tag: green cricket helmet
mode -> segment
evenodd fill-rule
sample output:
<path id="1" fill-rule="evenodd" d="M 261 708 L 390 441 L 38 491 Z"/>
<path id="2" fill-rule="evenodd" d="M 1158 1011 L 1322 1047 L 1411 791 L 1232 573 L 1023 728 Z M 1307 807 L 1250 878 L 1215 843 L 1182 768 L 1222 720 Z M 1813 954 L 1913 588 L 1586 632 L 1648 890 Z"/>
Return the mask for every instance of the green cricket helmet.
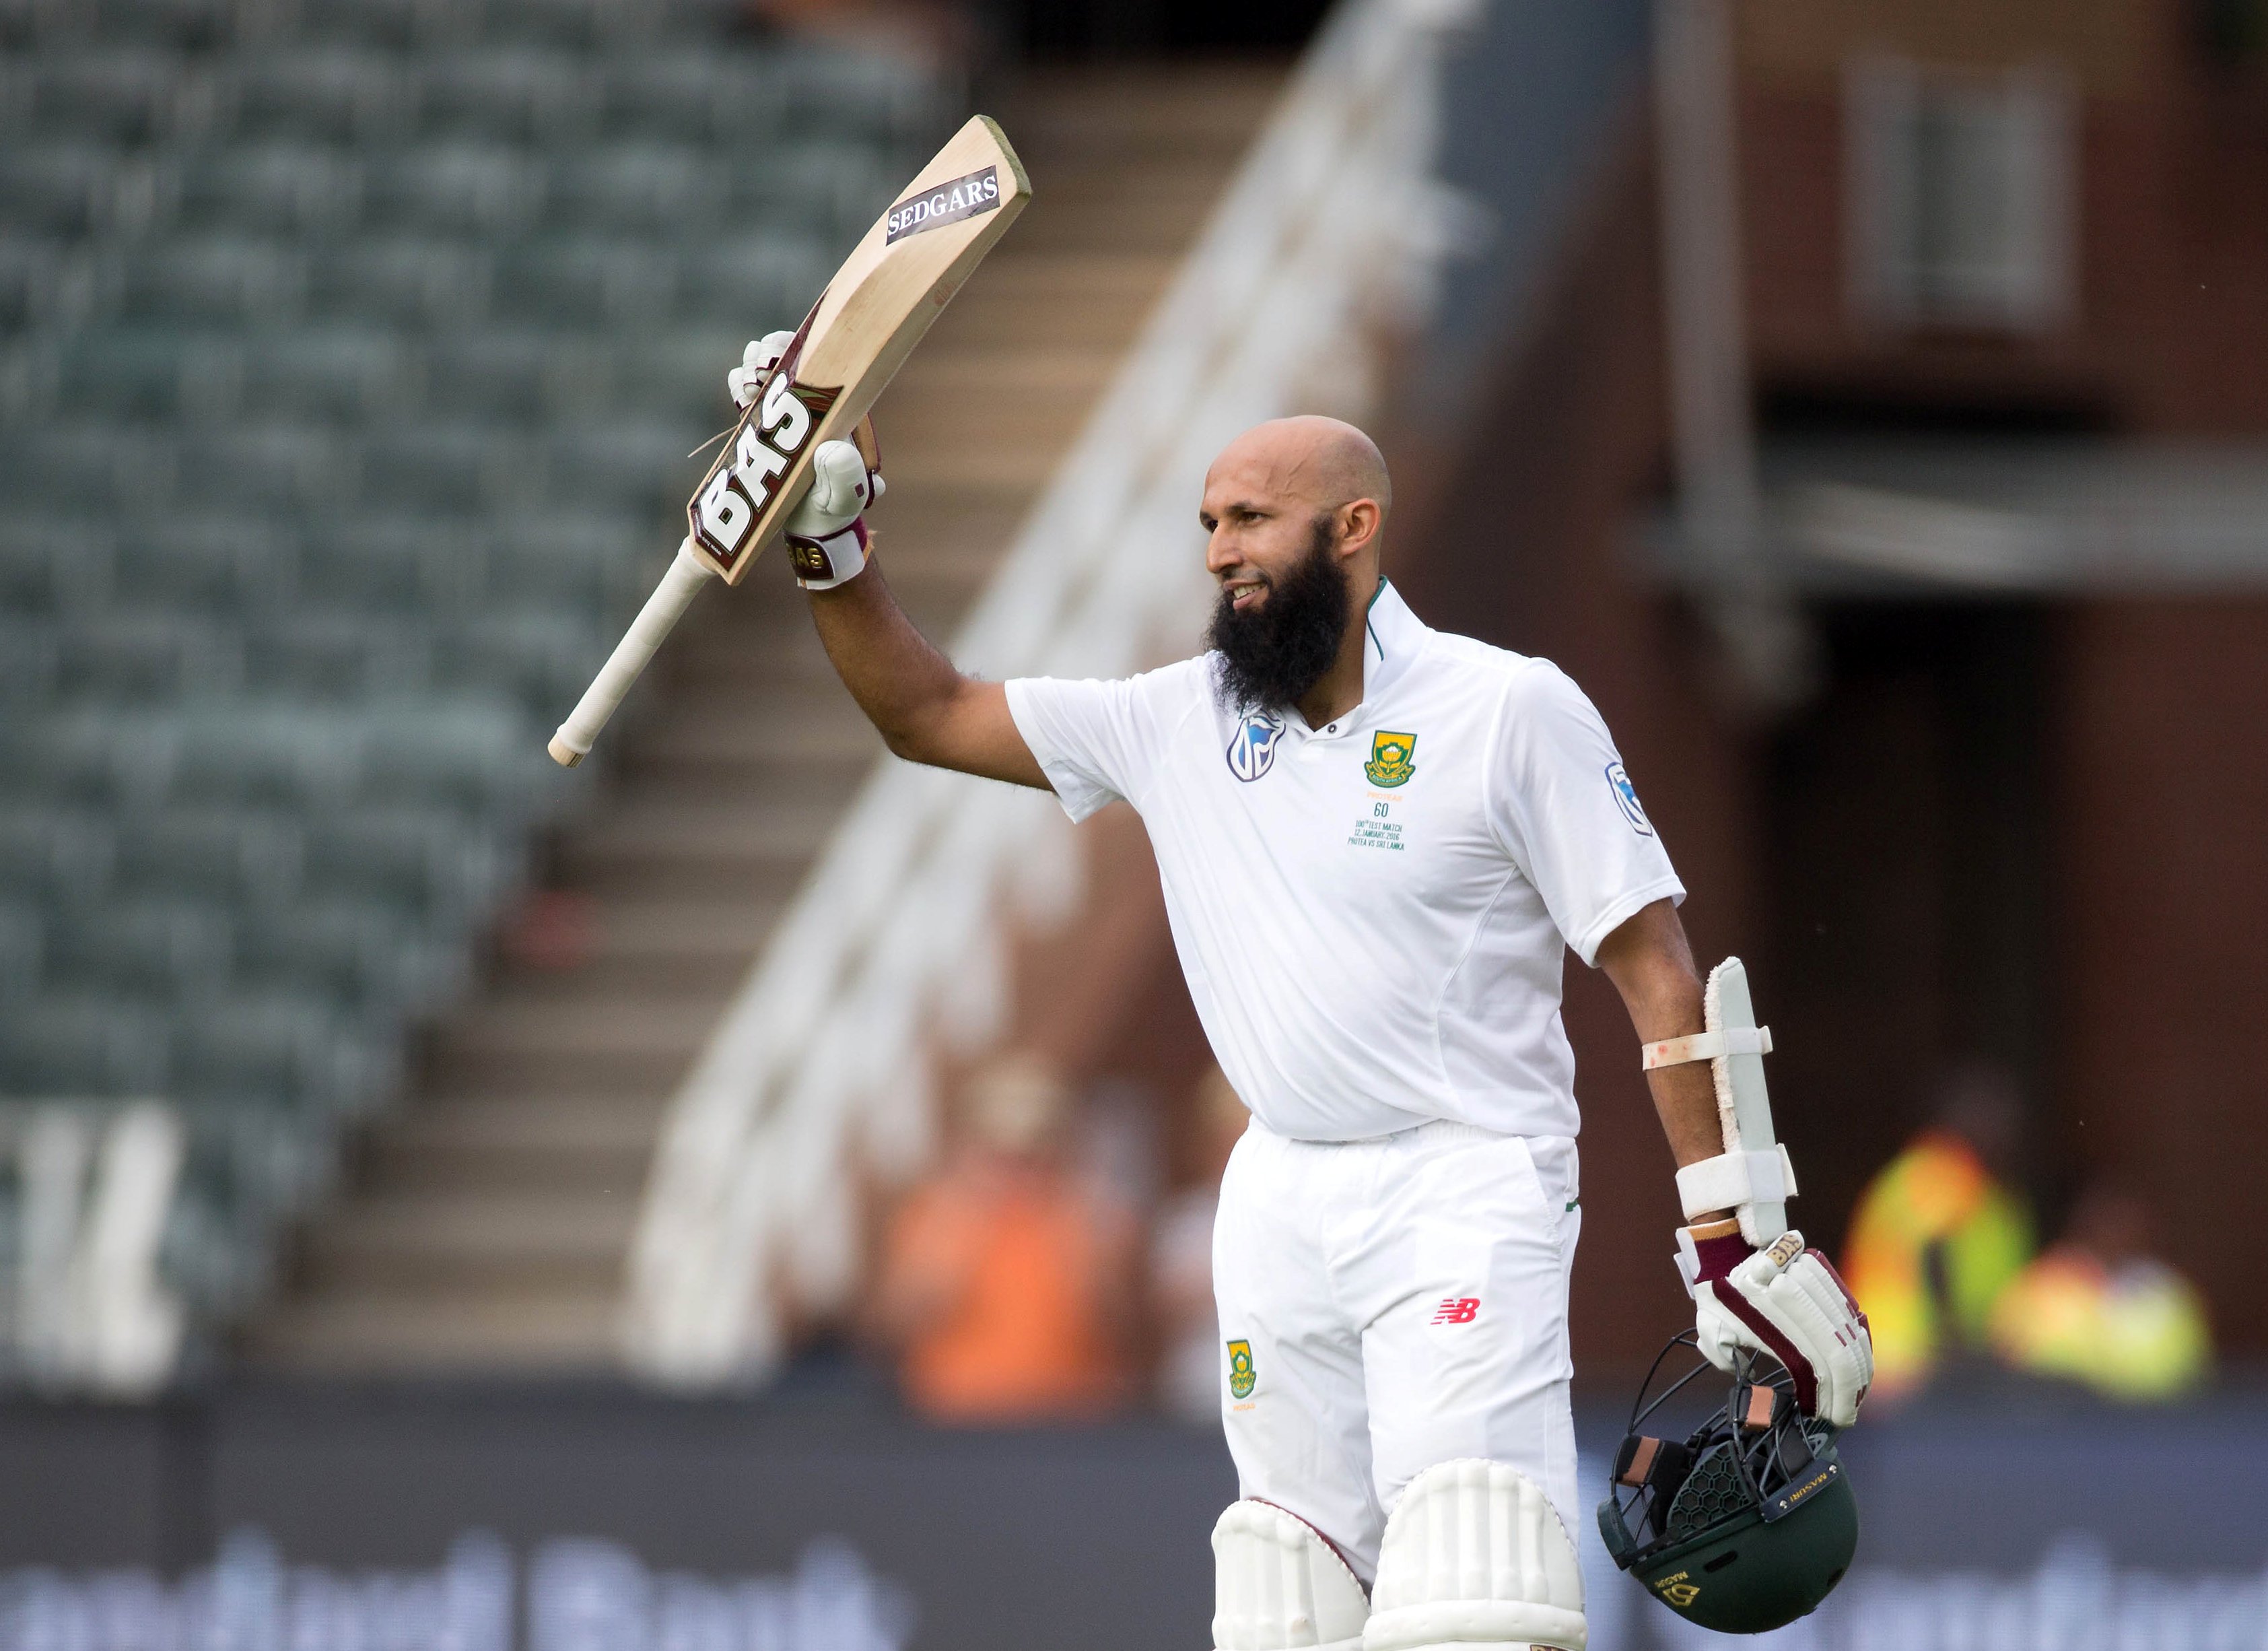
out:
<path id="1" fill-rule="evenodd" d="M 1685 1437 L 1653 1436 L 1643 1431 L 1675 1397 L 1706 1398 L 1724 1377 L 1700 1356 L 1690 1331 L 1671 1340 L 1649 1373 L 1615 1463 L 1610 1493 L 1597 1509 L 1601 1532 L 1612 1559 L 1673 1611 L 1702 1627 L 1722 1633 L 1756 1633 L 1777 1628 L 1812 1611 L 1843 1578 L 1854 1555 L 1859 1527 L 1856 1504 L 1829 1426 L 1799 1413 L 1791 1377 L 1767 1359 L 1745 1361 L 1730 1381 L 1730 1395 Z M 1650 1398 L 1663 1367 L 1683 1347 L 1695 1366 Z"/>

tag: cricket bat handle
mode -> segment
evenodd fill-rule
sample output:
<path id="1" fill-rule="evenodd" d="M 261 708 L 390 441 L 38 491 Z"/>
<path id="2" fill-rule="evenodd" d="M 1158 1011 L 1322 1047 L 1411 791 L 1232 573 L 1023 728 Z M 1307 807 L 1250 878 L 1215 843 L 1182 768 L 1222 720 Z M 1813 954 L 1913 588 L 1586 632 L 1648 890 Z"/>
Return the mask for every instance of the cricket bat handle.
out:
<path id="1" fill-rule="evenodd" d="M 549 755 L 563 767 L 575 767 L 588 754 L 596 738 L 703 586 L 715 575 L 711 566 L 695 554 L 689 536 L 680 547 L 667 571 L 592 684 L 549 742 Z"/>

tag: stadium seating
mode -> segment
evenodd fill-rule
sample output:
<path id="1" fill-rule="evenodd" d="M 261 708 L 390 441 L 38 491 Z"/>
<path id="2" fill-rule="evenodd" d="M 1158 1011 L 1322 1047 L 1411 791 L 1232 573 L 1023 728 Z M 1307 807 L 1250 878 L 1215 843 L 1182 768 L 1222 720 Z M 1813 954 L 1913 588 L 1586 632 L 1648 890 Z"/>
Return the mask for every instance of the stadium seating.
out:
<path id="1" fill-rule="evenodd" d="M 725 421 L 721 375 L 751 330 L 796 314 L 941 125 L 939 90 L 907 63 L 754 33 L 729 0 L 0 0 L 0 1098 L 167 1096 L 191 1121 L 190 1161 L 165 1264 L 204 1326 L 221 1324 L 264 1285 L 276 1227 L 327 1184 L 342 1128 L 387 1100 L 417 1020 L 460 991 L 566 794 L 541 746 L 666 559 L 698 463 L 686 455 Z"/>

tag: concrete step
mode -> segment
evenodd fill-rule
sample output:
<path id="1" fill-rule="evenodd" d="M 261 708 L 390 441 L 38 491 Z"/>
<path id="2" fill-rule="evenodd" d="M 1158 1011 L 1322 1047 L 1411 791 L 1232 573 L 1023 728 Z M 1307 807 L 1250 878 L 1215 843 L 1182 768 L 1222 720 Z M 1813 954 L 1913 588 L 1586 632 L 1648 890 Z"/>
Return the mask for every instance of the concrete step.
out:
<path id="1" fill-rule="evenodd" d="M 775 702 L 754 703 L 735 697 L 705 704 L 698 714 L 655 729 L 641 743 L 640 756 L 650 763 L 769 760 L 787 778 L 797 763 L 840 759 L 863 750 L 879 749 L 880 741 L 862 712 L 838 684 L 828 683 L 784 690 Z"/>
<path id="2" fill-rule="evenodd" d="M 247 1339 L 247 1352 L 256 1360 L 312 1373 L 418 1375 L 600 1373 L 620 1369 L 616 1327 L 621 1306 L 619 1290 L 515 1287 L 506 1290 L 334 1291 L 298 1299 L 267 1319 Z"/>
<path id="3" fill-rule="evenodd" d="M 301 1275 L 320 1289 L 394 1291 L 477 1287 L 496 1291 L 571 1290 L 600 1294 L 617 1286 L 636 1217 L 640 1183 L 586 1191 L 562 1188 L 391 1189 L 386 1197 L 351 1200 L 306 1236 L 300 1251 Z"/>
<path id="4" fill-rule="evenodd" d="M 432 1037 L 429 1060 L 435 1082 L 460 1089 L 508 1086 L 523 1089 L 601 1087 L 630 1096 L 661 1097 L 671 1092 L 716 1022 L 731 985 L 692 998 L 611 999 L 585 992 L 548 999 L 515 982 L 523 995 L 489 999 L 446 1022 Z"/>
<path id="5" fill-rule="evenodd" d="M 885 749 L 878 734 L 868 743 L 847 744 L 828 753 L 799 752 L 787 761 L 761 751 L 726 755 L 711 749 L 646 751 L 641 746 L 624 753 L 616 762 L 620 792 L 666 798 L 688 804 L 725 802 L 783 794 L 847 800 L 857 792 Z"/>
<path id="6" fill-rule="evenodd" d="M 610 1193 L 644 1181 L 666 1108 L 654 1097 L 465 1097 L 451 1102 L 429 1102 L 384 1122 L 363 1148 L 363 1163 L 374 1181 L 407 1194 L 447 1190 L 563 1190 Z"/>
<path id="7" fill-rule="evenodd" d="M 1016 233 L 1027 238 L 1035 253 L 1060 254 L 1069 253 L 1154 252 L 1162 242 L 1179 246 L 1188 241 L 1220 191 L 1226 175 L 1222 167 L 1201 163 L 1153 168 L 1134 160 L 1080 166 L 1073 176 L 1057 178 L 1051 192 L 1047 180 L 1035 174 L 1035 202 L 1020 220 Z"/>
<path id="8" fill-rule="evenodd" d="M 1198 153 L 1228 165 L 1241 153 L 1278 94 L 1290 65 L 1273 57 L 1199 63 L 1052 69 L 1020 86 L 1015 102 L 1016 134 L 1020 156 L 1028 149 L 1042 164 L 1092 148 L 1124 154 Z"/>
<path id="9" fill-rule="evenodd" d="M 639 872 L 640 895 L 607 900 L 600 907 L 593 962 L 632 972 L 696 962 L 710 976 L 747 965 L 787 903 L 785 897 L 743 898 L 737 886 L 688 878 L 692 886 L 666 896 L 644 891 L 672 875 L 665 867 L 647 867 Z M 617 995 L 630 995 L 626 986 L 613 984 L 608 990 Z M 632 873 L 625 867 L 622 876 L 627 883 Z"/>
<path id="10" fill-rule="evenodd" d="M 939 321 L 914 365 L 926 364 L 928 350 L 1099 350 L 1116 356 L 1155 306 L 1177 264 L 1174 258 L 1121 250 L 1097 252 L 1073 248 L 998 261 L 987 266 L 984 280 L 962 295 Z M 971 303 L 980 290 L 985 302 Z"/>
<path id="11" fill-rule="evenodd" d="M 762 872 L 784 859 L 805 863 L 824 843 L 841 813 L 833 798 L 812 801 L 791 795 L 697 805 L 629 801 L 564 839 L 556 859 L 561 870 L 585 888 L 607 888 L 609 880 L 650 873 L 686 875 L 715 890 L 746 874 Z"/>

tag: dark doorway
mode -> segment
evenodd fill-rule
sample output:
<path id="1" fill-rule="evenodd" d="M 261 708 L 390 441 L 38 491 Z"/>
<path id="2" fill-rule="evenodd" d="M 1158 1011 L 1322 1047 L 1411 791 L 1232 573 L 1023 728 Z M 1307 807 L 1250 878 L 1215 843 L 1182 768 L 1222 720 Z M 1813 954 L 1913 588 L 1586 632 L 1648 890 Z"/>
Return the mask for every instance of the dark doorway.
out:
<path id="1" fill-rule="evenodd" d="M 1932 1113 L 1937 1087 L 1953 1062 L 1981 1058 L 2006 1067 L 2024 1096 L 2030 1122 L 2027 1161 L 2038 1165 L 2053 1139 L 2041 1125 L 2048 998 L 2047 633 L 2043 610 L 2029 603 L 1845 606 L 1818 614 L 1828 662 L 1827 689 L 1774 740 L 1764 770 L 1769 972 L 1758 974 L 1759 1012 L 1776 1027 L 1775 1090 L 1785 1088 L 1784 1129 L 1804 1182 L 1803 1214 L 1813 1236 L 1839 1249 L 1852 1206 L 1869 1177 Z"/>

